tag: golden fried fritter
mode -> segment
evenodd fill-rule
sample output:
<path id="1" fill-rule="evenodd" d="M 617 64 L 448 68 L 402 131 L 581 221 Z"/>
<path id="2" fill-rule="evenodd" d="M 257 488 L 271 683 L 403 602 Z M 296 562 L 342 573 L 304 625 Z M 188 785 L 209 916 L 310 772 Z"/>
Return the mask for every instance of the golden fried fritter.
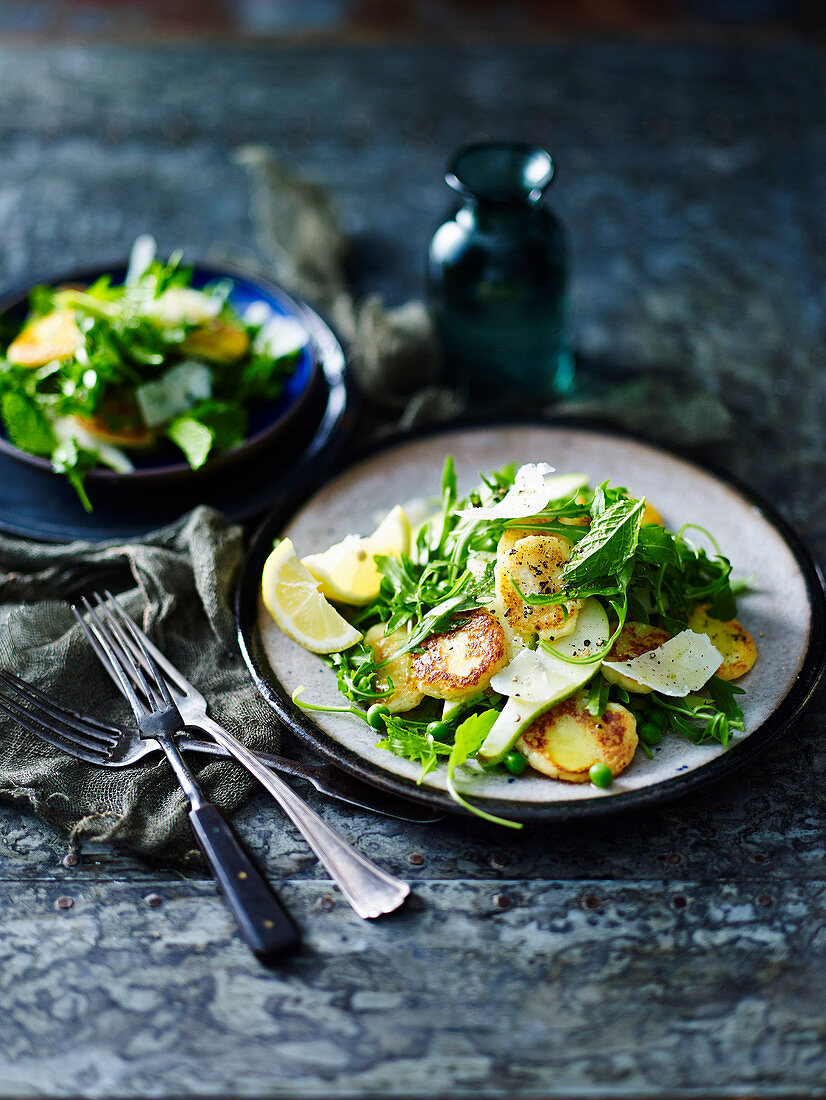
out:
<path id="1" fill-rule="evenodd" d="M 526 757 L 531 767 L 553 778 L 576 783 L 588 782 L 590 768 L 597 763 L 605 763 L 616 777 L 630 764 L 638 743 L 635 716 L 620 704 L 609 703 L 602 717 L 597 719 L 586 710 L 587 694 L 580 692 L 556 705 L 534 721 L 517 741 L 517 747 Z"/>
<path id="2" fill-rule="evenodd" d="M 572 542 L 559 535 L 527 533 L 520 529 L 505 530 L 498 544 L 495 572 L 496 593 L 503 612 L 510 627 L 522 635 L 535 634 L 546 640 L 565 636 L 573 631 L 582 600 L 571 600 L 562 605 L 531 606 L 522 600 L 514 585 L 525 595 L 552 595 L 562 591 L 561 572 L 571 557 Z"/>
<path id="3" fill-rule="evenodd" d="M 637 622 L 626 622 L 608 654 L 606 660 L 617 662 L 629 661 L 664 644 L 671 636 L 668 632 L 650 625 Z M 649 694 L 653 689 L 638 683 L 616 670 L 602 666 L 602 673 L 605 679 L 620 686 L 630 692 L 640 694 Z"/>
<path id="4" fill-rule="evenodd" d="M 379 690 L 385 690 L 392 679 L 393 694 L 380 700 L 391 713 L 399 713 L 407 711 L 418 705 L 423 700 L 423 694 L 418 688 L 413 673 L 410 653 L 405 653 L 395 657 L 391 656 L 405 642 L 407 635 L 403 630 L 397 631 L 386 637 L 384 631 L 384 624 L 378 624 L 369 630 L 365 636 L 365 643 L 369 645 L 373 653 L 374 660 L 378 663 L 390 657 L 388 663 L 382 666 L 376 678 L 376 684 Z"/>
<path id="5" fill-rule="evenodd" d="M 508 653 L 504 631 L 495 616 L 482 608 L 465 617 L 450 631 L 431 635 L 412 659 L 413 676 L 418 687 L 427 696 L 442 699 L 460 699 L 467 698 L 487 688 L 493 675 L 507 664 Z"/>
<path id="6" fill-rule="evenodd" d="M 758 653 L 754 639 L 742 626 L 738 620 L 722 621 L 711 618 L 707 613 L 707 605 L 697 605 L 688 622 L 689 629 L 707 635 L 715 648 L 723 655 L 723 660 L 716 672 L 717 676 L 728 681 L 736 679 L 748 672 L 755 663 Z"/>

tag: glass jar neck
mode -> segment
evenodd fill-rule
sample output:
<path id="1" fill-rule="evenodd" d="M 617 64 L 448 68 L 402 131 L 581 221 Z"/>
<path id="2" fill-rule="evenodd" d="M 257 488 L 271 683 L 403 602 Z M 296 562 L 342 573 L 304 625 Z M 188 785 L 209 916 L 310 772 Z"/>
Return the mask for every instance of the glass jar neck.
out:
<path id="1" fill-rule="evenodd" d="M 492 211 L 535 208 L 541 201 L 544 192 L 552 180 L 554 172 L 552 159 L 544 149 L 518 142 L 499 142 L 468 146 L 458 152 L 450 164 L 446 176 L 447 183 L 462 197 Z"/>

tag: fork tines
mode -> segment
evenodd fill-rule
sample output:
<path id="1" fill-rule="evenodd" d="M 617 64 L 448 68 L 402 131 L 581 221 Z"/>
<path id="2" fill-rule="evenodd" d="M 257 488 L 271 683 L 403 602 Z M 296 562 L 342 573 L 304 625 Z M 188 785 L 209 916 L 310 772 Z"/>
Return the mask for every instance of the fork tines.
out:
<path id="1" fill-rule="evenodd" d="M 108 727 L 85 717 L 73 710 L 58 703 L 40 690 L 7 671 L 0 669 L 0 710 L 29 732 L 58 748 L 90 763 L 102 763 L 107 761 L 118 743 L 118 735 Z M 23 699 L 27 706 L 20 704 Z"/>
<path id="2" fill-rule="evenodd" d="M 139 634 L 113 599 L 113 606 L 118 609 L 120 621 L 112 614 L 102 596 L 95 593 L 95 608 L 84 596 L 83 604 L 91 621 L 87 624 L 77 607 L 71 608 L 97 655 L 123 692 L 137 717 L 144 717 L 175 706 L 164 678 L 153 659 L 143 645 Z"/>

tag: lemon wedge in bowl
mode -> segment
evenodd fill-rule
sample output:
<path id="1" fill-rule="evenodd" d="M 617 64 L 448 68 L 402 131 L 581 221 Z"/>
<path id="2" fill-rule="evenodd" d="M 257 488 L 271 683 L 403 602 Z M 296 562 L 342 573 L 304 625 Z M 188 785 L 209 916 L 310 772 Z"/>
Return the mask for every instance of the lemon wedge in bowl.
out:
<path id="1" fill-rule="evenodd" d="M 343 603 L 358 606 L 366 605 L 378 595 L 381 577 L 374 560 L 376 554 L 397 558 L 410 551 L 410 525 L 406 514 L 400 506 L 395 506 L 370 537 L 350 535 L 324 552 L 307 556 L 300 561 L 319 583 L 321 593 L 327 598 Z"/>
<path id="2" fill-rule="evenodd" d="M 362 634 L 334 609 L 319 589 L 319 583 L 300 562 L 290 539 L 283 539 L 271 552 L 264 565 L 262 576 L 262 598 L 265 606 L 281 630 L 304 648 L 315 653 L 328 653 L 344 650 L 361 640 Z"/>

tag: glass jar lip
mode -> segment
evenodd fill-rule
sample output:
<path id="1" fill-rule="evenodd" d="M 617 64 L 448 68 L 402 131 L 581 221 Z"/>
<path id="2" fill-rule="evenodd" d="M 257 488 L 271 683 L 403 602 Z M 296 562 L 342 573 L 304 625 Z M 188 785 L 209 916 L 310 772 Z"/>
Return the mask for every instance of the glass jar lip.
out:
<path id="1" fill-rule="evenodd" d="M 445 178 L 448 185 L 464 197 L 495 203 L 536 202 L 553 179 L 555 169 L 551 154 L 543 147 L 528 142 L 512 141 L 491 141 L 469 144 L 458 149 L 448 163 Z"/>

